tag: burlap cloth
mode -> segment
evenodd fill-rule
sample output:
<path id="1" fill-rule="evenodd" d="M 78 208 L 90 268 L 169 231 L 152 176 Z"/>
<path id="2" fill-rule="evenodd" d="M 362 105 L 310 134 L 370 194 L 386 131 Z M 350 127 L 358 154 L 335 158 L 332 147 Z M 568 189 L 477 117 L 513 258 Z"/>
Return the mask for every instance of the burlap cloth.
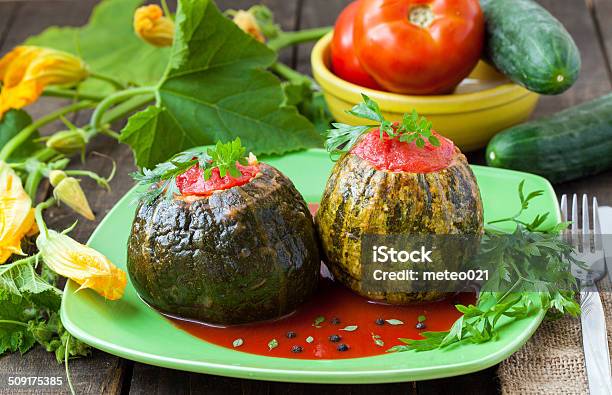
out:
<path id="1" fill-rule="evenodd" d="M 518 351 L 499 365 L 498 373 L 502 394 L 588 394 L 588 386 L 582 347 L 581 327 L 579 318 L 572 318 L 566 317 L 556 321 L 544 321 L 533 337 Z M 612 344 L 612 292 L 600 292 L 601 297 L 606 317 L 608 344 Z M 602 289 L 611 290 L 609 280 L 605 278 Z"/>

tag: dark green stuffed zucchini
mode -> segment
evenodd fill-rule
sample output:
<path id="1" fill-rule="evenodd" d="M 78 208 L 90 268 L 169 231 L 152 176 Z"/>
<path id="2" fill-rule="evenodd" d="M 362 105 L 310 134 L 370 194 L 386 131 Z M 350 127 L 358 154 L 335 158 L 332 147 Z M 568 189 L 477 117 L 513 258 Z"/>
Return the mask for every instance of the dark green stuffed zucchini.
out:
<path id="1" fill-rule="evenodd" d="M 278 318 L 291 312 L 310 297 L 317 287 L 320 269 L 320 259 L 312 217 L 304 200 L 288 178 L 271 166 L 259 163 L 259 173 L 247 184 L 218 191 L 207 197 L 169 198 L 159 197 L 150 203 L 143 203 L 138 208 L 128 246 L 128 269 L 132 282 L 144 301 L 165 313 L 220 325 L 239 324 Z"/>

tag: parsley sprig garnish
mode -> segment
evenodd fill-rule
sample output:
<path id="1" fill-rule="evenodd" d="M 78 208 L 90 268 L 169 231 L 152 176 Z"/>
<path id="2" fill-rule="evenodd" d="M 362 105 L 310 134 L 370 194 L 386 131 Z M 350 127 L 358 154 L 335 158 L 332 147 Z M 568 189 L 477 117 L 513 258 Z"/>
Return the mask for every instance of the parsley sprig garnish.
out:
<path id="1" fill-rule="evenodd" d="M 205 164 L 204 176 L 205 180 L 210 179 L 211 173 L 214 168 L 218 168 L 220 173 L 220 177 L 224 177 L 228 174 L 235 178 L 242 176 L 235 163 L 239 163 L 242 165 L 247 165 L 248 161 L 245 157 L 246 148 L 242 146 L 240 139 L 236 138 L 235 140 L 224 144 L 220 142 L 217 142 L 216 146 L 207 150 L 207 152 L 210 157 L 210 161 Z"/>
<path id="2" fill-rule="evenodd" d="M 486 231 L 482 242 L 481 251 L 472 264 L 474 268 L 489 268 L 489 280 L 483 284 L 476 305 L 455 305 L 456 309 L 463 314 L 453 325 L 449 331 L 431 332 L 420 333 L 425 339 L 397 339 L 403 344 L 392 347 L 387 352 L 399 352 L 412 350 L 425 351 L 445 347 L 459 342 L 482 343 L 495 338 L 499 329 L 510 320 L 521 319 L 543 310 L 549 313 L 579 315 L 580 307 L 575 299 L 576 279 L 571 275 L 570 264 L 582 265 L 572 257 L 572 246 L 559 237 L 559 232 L 567 227 L 567 222 L 545 229 L 540 229 L 548 215 L 542 213 L 529 223 L 517 219 L 529 206 L 529 202 L 541 195 L 542 191 L 531 192 L 525 196 L 523 192 L 524 182 L 519 184 L 519 196 L 521 203 L 521 209 L 517 215 L 488 223 L 510 222 L 516 225 L 515 232 L 509 233 L 490 229 Z"/>
<path id="3" fill-rule="evenodd" d="M 519 219 L 524 212 L 524 211 L 528 209 L 530 201 L 542 195 L 543 191 L 539 190 L 531 192 L 525 196 L 524 191 L 524 185 L 525 181 L 524 180 L 519 184 L 518 193 L 521 206 L 518 212 L 511 217 L 488 222 L 489 225 L 506 222 L 513 222 L 520 226 L 523 226 L 527 231 L 534 232 L 545 222 L 549 215 L 549 213 L 538 214 L 529 224 Z M 565 223 L 560 223 L 556 228 L 549 231 L 549 233 L 556 233 L 564 229 L 568 225 Z"/>
<path id="4" fill-rule="evenodd" d="M 229 175 L 236 178 L 242 175 L 236 164 L 246 165 L 249 161 L 245 158 L 246 148 L 241 145 L 240 137 L 234 140 L 226 143 L 217 142 L 215 146 L 204 151 L 200 148 L 191 149 L 175 155 L 169 161 L 159 164 L 153 169 L 143 168 L 141 172 L 132 173 L 132 176 L 143 189 L 138 196 L 138 201 L 150 202 L 163 194 L 167 197 L 171 197 L 179 192 L 175 182 L 177 177 L 197 165 L 203 170 L 204 180 L 210 179 L 213 169 L 218 168 L 221 177 Z"/>
<path id="5" fill-rule="evenodd" d="M 373 100 L 366 95 L 362 94 L 363 102 L 353 107 L 348 113 L 354 116 L 376 122 L 375 124 L 359 126 L 354 126 L 341 123 L 332 123 L 333 129 L 328 130 L 325 146 L 328 151 L 333 154 L 342 154 L 350 151 L 362 135 L 375 128 L 379 128 L 380 132 L 380 138 L 383 139 L 386 135 L 391 138 L 397 138 L 402 142 L 410 143 L 414 142 L 417 147 L 421 148 L 425 147 L 426 141 L 436 147 L 440 146 L 440 140 L 433 134 L 432 127 L 432 123 L 424 117 L 420 117 L 414 109 L 411 114 L 405 113 L 402 120 L 396 125 L 392 122 L 384 118 L 378 103 Z"/>
<path id="6" fill-rule="evenodd" d="M 89 346 L 70 336 L 69 332 L 63 327 L 60 317 L 60 307 L 63 293 L 57 286 L 58 277 L 46 264 L 40 261 L 39 254 L 0 265 L 0 335 L 0 357 L 9 352 L 19 352 L 23 355 L 38 343 L 48 351 L 54 352 L 58 362 L 63 362 L 68 358 L 90 355 L 91 350 Z M 36 270 L 37 265 L 40 269 L 41 274 Z"/>

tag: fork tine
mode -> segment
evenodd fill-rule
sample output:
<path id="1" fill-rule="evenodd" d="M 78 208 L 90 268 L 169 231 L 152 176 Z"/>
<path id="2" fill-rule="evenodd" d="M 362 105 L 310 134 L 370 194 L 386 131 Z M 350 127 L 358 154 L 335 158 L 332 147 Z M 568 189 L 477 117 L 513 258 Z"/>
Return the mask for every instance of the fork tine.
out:
<path id="1" fill-rule="evenodd" d="M 567 195 L 565 194 L 563 194 L 561 198 L 560 209 L 562 222 L 567 222 L 568 218 L 568 212 L 567 199 Z"/>
<path id="2" fill-rule="evenodd" d="M 561 198 L 560 206 L 561 216 L 562 222 L 567 222 L 568 220 L 568 212 L 567 195 L 563 194 Z M 571 243 L 570 237 L 571 239 L 570 233 L 568 228 L 566 228 L 563 230 L 561 235 L 564 241 Z"/>
<path id="3" fill-rule="evenodd" d="M 593 225 L 594 241 L 594 245 L 595 251 L 602 250 L 603 248 L 603 242 L 602 237 L 603 239 L 601 228 L 600 221 L 599 217 L 598 204 L 596 197 L 593 197 L 593 219 L 594 227 Z"/>
<path id="4" fill-rule="evenodd" d="M 573 194 L 572 200 L 571 221 L 572 221 L 571 226 L 571 243 L 577 246 L 578 244 L 578 235 L 579 231 L 578 216 L 578 210 L 577 195 Z"/>
<path id="5" fill-rule="evenodd" d="M 591 234 L 590 224 L 589 217 L 589 205 L 588 198 L 587 194 L 583 194 L 582 205 L 582 245 L 583 251 L 588 252 L 591 250 L 590 236 Z"/>

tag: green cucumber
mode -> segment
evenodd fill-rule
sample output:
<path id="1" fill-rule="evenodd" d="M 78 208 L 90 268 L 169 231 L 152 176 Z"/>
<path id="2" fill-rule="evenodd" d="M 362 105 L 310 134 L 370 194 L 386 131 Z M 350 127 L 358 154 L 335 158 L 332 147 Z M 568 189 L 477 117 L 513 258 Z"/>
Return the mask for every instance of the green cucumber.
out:
<path id="1" fill-rule="evenodd" d="M 560 94 L 572 86 L 578 77 L 581 66 L 580 53 L 573 39 L 561 23 L 540 5 L 530 0 L 480 0 L 486 21 L 486 56 L 498 69 L 516 83 L 534 92 L 549 95 Z"/>
<path id="2" fill-rule="evenodd" d="M 512 127 L 496 135 L 488 145 L 486 155 L 488 166 L 508 168 L 538 174 L 555 183 L 563 182 L 598 173 L 612 167 L 612 93 L 595 100 L 567 109 L 552 116 Z"/>

